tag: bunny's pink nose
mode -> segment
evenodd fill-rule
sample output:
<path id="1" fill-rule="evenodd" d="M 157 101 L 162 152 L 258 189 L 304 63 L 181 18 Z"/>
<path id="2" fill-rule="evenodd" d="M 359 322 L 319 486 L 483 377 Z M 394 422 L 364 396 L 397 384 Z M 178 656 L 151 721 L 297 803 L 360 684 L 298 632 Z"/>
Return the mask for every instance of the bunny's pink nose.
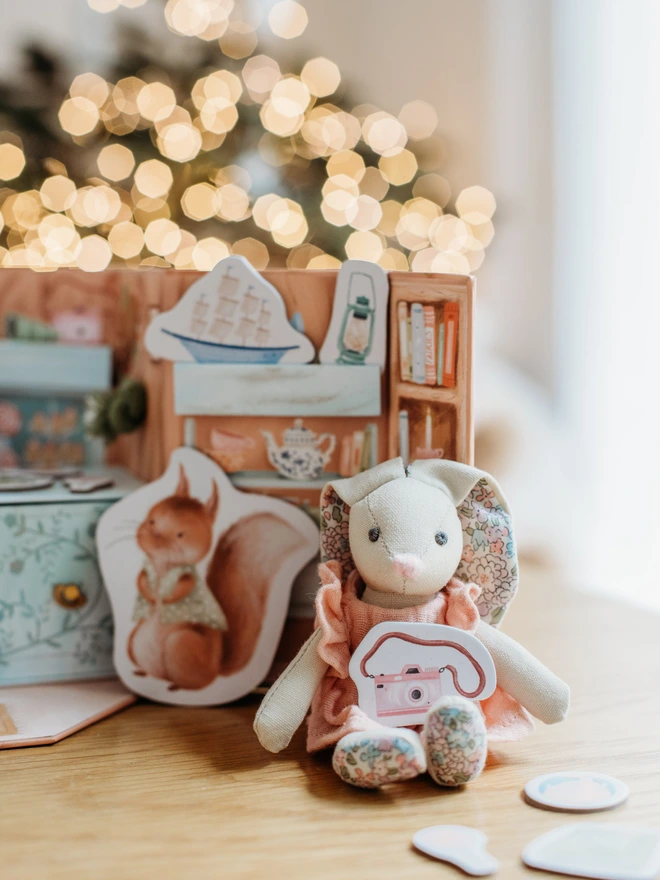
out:
<path id="1" fill-rule="evenodd" d="M 417 555 L 405 553 L 393 556 L 392 563 L 395 571 L 405 579 L 415 579 L 421 573 L 423 566 L 422 560 Z"/>

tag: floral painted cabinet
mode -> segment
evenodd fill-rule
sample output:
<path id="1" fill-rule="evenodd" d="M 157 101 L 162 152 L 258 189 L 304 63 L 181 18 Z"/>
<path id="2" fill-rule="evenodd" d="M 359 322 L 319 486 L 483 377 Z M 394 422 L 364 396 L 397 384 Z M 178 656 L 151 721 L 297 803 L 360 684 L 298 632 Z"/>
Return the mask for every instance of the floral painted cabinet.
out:
<path id="1" fill-rule="evenodd" d="M 88 496 L 75 495 L 59 485 L 40 491 L 0 494 L 0 685 L 110 677 L 115 675 L 112 659 L 113 628 L 111 611 L 98 566 L 95 542 L 95 531 L 99 517 L 113 503 L 140 484 L 122 470 L 112 472 L 116 485 Z"/>

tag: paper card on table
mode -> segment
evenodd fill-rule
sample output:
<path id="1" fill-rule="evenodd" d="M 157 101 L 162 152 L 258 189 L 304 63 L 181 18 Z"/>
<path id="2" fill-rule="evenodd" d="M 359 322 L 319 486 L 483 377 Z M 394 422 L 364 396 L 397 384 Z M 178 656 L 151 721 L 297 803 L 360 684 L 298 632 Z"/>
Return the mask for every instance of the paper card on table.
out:
<path id="1" fill-rule="evenodd" d="M 202 363 L 241 363 L 245 364 L 308 363 L 315 357 L 311 341 L 288 321 L 284 302 L 278 291 L 261 276 L 242 256 L 231 256 L 220 261 L 212 271 L 194 283 L 173 308 L 156 316 L 148 326 L 145 336 L 145 344 L 151 356 L 174 361 L 194 361 Z"/>
<path id="2" fill-rule="evenodd" d="M 438 624 L 387 622 L 372 627 L 349 660 L 349 675 L 357 686 L 359 706 L 370 718 L 388 726 L 405 726 L 423 723 L 428 710 L 441 696 L 458 694 L 472 700 L 483 700 L 492 694 L 496 686 L 496 674 L 492 658 L 482 643 L 471 634 L 457 628 Z"/>
<path id="3" fill-rule="evenodd" d="M 524 848 L 522 858 L 527 866 L 557 873 L 600 880 L 653 880 L 660 870 L 660 833 L 658 829 L 606 823 L 582 823 L 561 826 L 535 839 Z"/>
<path id="4" fill-rule="evenodd" d="M 472 876 L 487 876 L 496 872 L 499 867 L 498 861 L 486 850 L 487 838 L 482 832 L 468 826 L 452 825 L 437 825 L 422 829 L 413 835 L 413 845 L 422 852 L 434 858 L 453 864 Z"/>

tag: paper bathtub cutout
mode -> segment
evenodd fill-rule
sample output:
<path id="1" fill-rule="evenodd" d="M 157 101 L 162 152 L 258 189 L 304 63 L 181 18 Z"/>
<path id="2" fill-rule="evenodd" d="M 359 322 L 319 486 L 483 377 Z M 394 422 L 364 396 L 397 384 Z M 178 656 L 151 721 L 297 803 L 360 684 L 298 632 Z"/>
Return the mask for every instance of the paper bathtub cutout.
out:
<path id="1" fill-rule="evenodd" d="M 185 705 L 215 705 L 241 698 L 261 682 L 271 666 L 286 617 L 292 584 L 299 571 L 318 553 L 318 529 L 310 517 L 298 508 L 276 498 L 238 492 L 214 460 L 189 447 L 174 450 L 165 475 L 111 506 L 99 521 L 97 532 L 100 565 L 111 602 L 115 625 L 114 664 L 123 683 L 138 694 L 166 703 Z"/>
<path id="2" fill-rule="evenodd" d="M 212 271 L 194 283 L 173 308 L 156 316 L 148 326 L 145 335 L 145 344 L 151 356 L 179 362 L 273 364 L 280 363 L 309 363 L 314 357 L 314 347 L 308 338 L 292 326 L 287 317 L 285 304 L 278 291 L 261 277 L 243 257 L 231 256 L 220 261 Z"/>
<path id="3" fill-rule="evenodd" d="M 657 829 L 610 823 L 595 823 L 563 824 L 528 843 L 522 851 L 522 860 L 529 867 L 567 875 L 605 880 L 653 880 L 660 870 L 660 834 Z"/>
<path id="4" fill-rule="evenodd" d="M 373 627 L 358 646 L 349 663 L 349 674 L 358 689 L 358 704 L 368 717 L 387 726 L 407 726 L 423 723 L 428 710 L 441 696 L 459 694 L 469 699 L 484 700 L 494 692 L 496 685 L 495 667 L 488 651 L 476 637 L 458 628 L 438 624 L 386 622 Z"/>

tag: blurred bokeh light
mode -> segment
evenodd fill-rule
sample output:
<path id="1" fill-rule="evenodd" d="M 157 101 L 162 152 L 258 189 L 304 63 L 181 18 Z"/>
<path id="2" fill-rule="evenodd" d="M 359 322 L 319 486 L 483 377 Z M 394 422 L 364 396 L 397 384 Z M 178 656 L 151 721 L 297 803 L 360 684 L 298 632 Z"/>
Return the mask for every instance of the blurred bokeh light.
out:
<path id="1" fill-rule="evenodd" d="M 291 0 L 265 4 L 256 0 L 166 0 L 163 13 L 169 40 L 188 43 L 190 62 L 169 61 L 166 53 L 150 57 L 147 45 L 117 61 L 115 74 L 88 71 L 75 76 L 53 107 L 43 111 L 54 130 L 49 159 L 21 127 L 21 107 L 0 130 L 0 264 L 49 271 L 68 265 L 96 273 L 110 264 L 208 270 L 230 252 L 242 255 L 256 267 L 335 268 L 347 257 L 370 260 L 392 270 L 471 272 L 479 268 L 494 234 L 495 198 L 482 186 L 469 186 L 453 198 L 449 182 L 440 172 L 446 155 L 437 113 L 429 103 L 412 97 L 396 114 L 368 103 L 354 104 L 337 63 L 321 55 L 293 62 L 272 56 L 279 41 L 291 41 L 303 34 L 309 20 L 304 6 Z M 146 0 L 87 0 L 89 7 L 102 16 L 142 6 Z"/>

